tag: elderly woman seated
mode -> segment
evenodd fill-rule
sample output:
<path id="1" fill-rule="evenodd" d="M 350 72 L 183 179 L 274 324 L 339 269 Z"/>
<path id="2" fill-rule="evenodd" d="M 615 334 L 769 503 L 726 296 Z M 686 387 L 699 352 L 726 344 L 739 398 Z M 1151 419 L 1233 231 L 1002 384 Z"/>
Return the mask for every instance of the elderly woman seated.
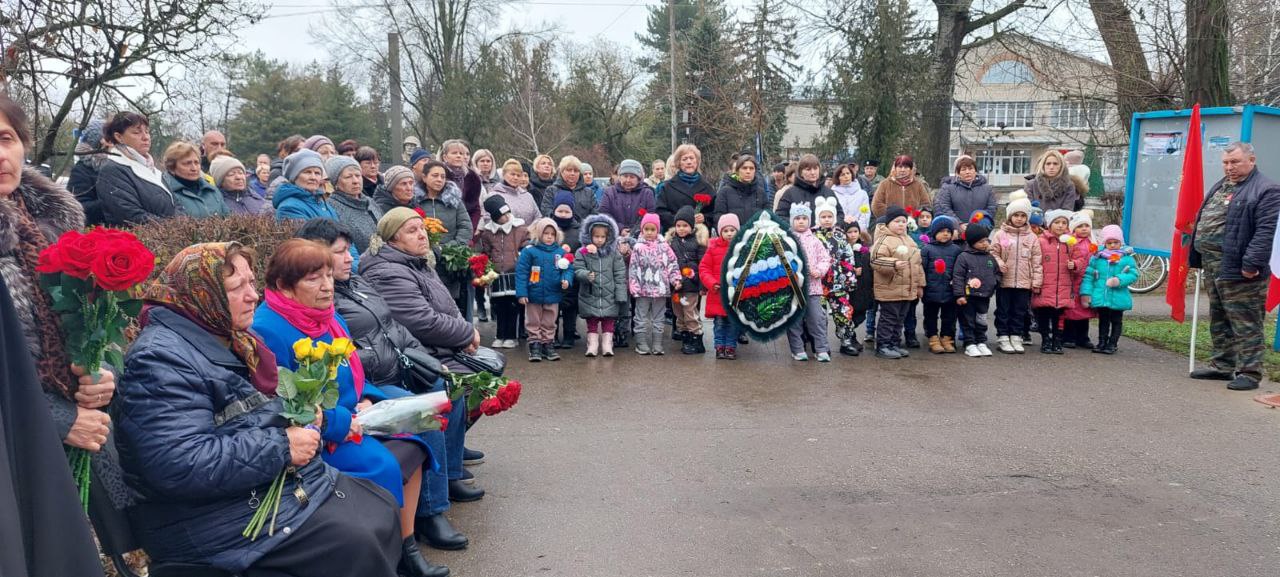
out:
<path id="1" fill-rule="evenodd" d="M 454 372 L 469 372 L 468 368 L 453 359 L 455 352 L 475 352 L 480 343 L 479 333 L 461 313 L 457 304 L 435 271 L 433 254 L 423 217 L 409 208 L 397 207 L 389 211 L 380 219 L 376 235 L 361 260 L 360 274 L 388 305 L 395 320 L 409 330 L 429 354 L 439 359 Z M 465 426 L 450 426 L 446 432 L 446 456 L 444 460 L 448 477 L 449 500 L 460 502 L 474 501 L 483 497 L 485 491 L 463 484 L 463 447 L 465 436 Z"/>
<path id="2" fill-rule="evenodd" d="M 321 433 L 290 425 L 280 414 L 283 405 L 274 395 L 277 384 L 276 357 L 250 329 L 258 300 L 250 250 L 234 243 L 194 245 L 180 252 L 146 293 L 141 333 L 128 352 L 118 394 L 118 445 L 129 486 L 140 496 L 131 513 L 136 533 L 155 562 L 204 564 L 249 577 L 272 576 L 362 575 L 395 577 L 402 550 L 394 497 L 371 481 L 342 474 L 316 457 L 320 447 Z M 290 468 L 273 535 L 265 531 L 254 541 L 241 535 L 274 481 L 285 468 Z"/>
<path id="3" fill-rule="evenodd" d="M 339 398 L 336 408 L 325 410 L 321 436 L 327 447 L 320 453 L 323 460 L 344 473 L 372 480 L 392 494 L 401 505 L 401 531 L 404 557 L 400 573 L 412 576 L 448 574 L 446 569 L 429 565 L 422 557 L 413 533 L 413 521 L 419 499 L 423 465 L 429 457 L 427 445 L 415 436 L 380 439 L 362 436 L 357 412 L 386 397 L 380 389 L 366 382 L 365 371 L 359 355 L 353 355 L 337 369 Z M 345 322 L 335 313 L 332 259 L 329 246 L 303 239 L 289 239 L 276 248 L 268 266 L 264 301 L 257 309 L 252 326 L 282 366 L 295 370 L 298 365 L 292 348 L 301 338 L 330 343 L 339 338 L 351 338 Z"/>

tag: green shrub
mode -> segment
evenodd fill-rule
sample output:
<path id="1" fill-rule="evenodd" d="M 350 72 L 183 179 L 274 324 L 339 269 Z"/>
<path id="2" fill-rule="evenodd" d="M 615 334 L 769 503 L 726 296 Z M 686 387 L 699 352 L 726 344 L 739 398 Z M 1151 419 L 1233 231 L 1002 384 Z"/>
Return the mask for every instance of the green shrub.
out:
<path id="1" fill-rule="evenodd" d="M 182 250 L 191 245 L 209 242 L 237 242 L 255 250 L 257 258 L 253 265 L 260 286 L 265 276 L 266 265 L 277 246 L 294 235 L 300 225 L 298 221 L 277 222 L 272 214 L 256 216 L 242 215 L 196 219 L 189 217 L 178 217 L 135 227 L 131 231 L 157 256 L 157 265 L 153 278 Z"/>

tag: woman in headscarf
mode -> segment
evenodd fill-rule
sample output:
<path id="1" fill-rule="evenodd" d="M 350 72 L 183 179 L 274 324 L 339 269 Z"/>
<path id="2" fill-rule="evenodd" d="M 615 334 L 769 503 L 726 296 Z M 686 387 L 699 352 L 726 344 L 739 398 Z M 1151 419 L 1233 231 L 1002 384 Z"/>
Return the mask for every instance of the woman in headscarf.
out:
<path id="1" fill-rule="evenodd" d="M 398 206 L 410 208 L 416 208 L 421 200 L 422 191 L 416 185 L 414 172 L 410 169 L 399 165 L 395 165 L 388 168 L 383 175 L 384 184 L 378 188 L 373 197 L 373 201 L 382 214 Z"/>
<path id="2" fill-rule="evenodd" d="M 311 150 L 305 149 L 289 155 L 285 160 L 283 176 L 286 182 L 277 189 L 272 200 L 277 220 L 297 219 L 306 220 L 319 217 L 337 220 L 337 214 L 326 199 L 325 182 L 322 156 Z"/>
<path id="3" fill-rule="evenodd" d="M 119 446 L 129 485 L 142 501 L 131 509 L 134 531 L 154 563 L 202 564 L 247 577 L 333 575 L 395 576 L 403 547 L 397 520 L 395 498 L 369 480 L 345 475 L 315 456 L 321 452 L 321 432 L 292 425 L 280 415 L 284 405 L 276 396 L 277 358 L 251 329 L 258 297 L 250 250 L 235 243 L 197 244 L 178 253 L 146 292 L 140 332 L 126 358 L 119 399 Z M 288 470 L 284 497 L 280 500 L 274 535 L 265 531 L 253 541 L 241 535 L 277 477 Z"/>
<path id="4" fill-rule="evenodd" d="M 374 481 L 393 495 L 400 504 L 401 534 L 403 541 L 402 573 L 416 577 L 434 572 L 422 558 L 413 535 L 413 524 L 421 488 L 423 465 L 430 457 L 426 444 L 416 437 L 377 438 L 363 437 L 357 413 L 387 396 L 378 387 L 366 382 L 363 364 L 357 354 L 338 367 L 339 400 L 335 408 L 323 411 L 322 439 L 327 449 L 321 452 L 322 459 L 342 472 Z M 333 270 L 329 246 L 303 239 L 289 239 L 276 248 L 268 265 L 264 302 L 257 307 L 252 327 L 282 366 L 296 371 L 298 363 L 293 352 L 294 344 L 303 338 L 332 344 L 336 339 L 352 339 L 345 322 L 335 311 Z"/>
<path id="5" fill-rule="evenodd" d="M 0 574 L 55 575 L 102 574 L 95 555 L 86 556 L 85 547 L 92 548 L 82 507 L 73 491 L 67 491 L 70 470 L 62 448 L 43 445 L 44 439 L 61 439 L 63 447 L 76 447 L 92 452 L 91 504 L 104 511 L 120 511 L 130 503 L 109 438 L 111 418 L 102 410 L 112 401 L 116 383 L 111 371 L 98 371 L 96 383 L 69 361 L 51 300 L 41 287 L 36 269 L 39 253 L 65 232 L 83 227 L 83 208 L 70 193 L 33 169 L 24 167 L 25 152 L 32 135 L 26 115 L 16 102 L 0 94 L 0 278 L 8 289 L 0 291 L 11 302 L 21 330 L 6 322 L 4 336 L 6 379 L 1 383 L 3 401 L 25 399 L 22 407 L 0 404 L 5 413 L 0 430 L 0 463 L 27 462 L 31 469 L 13 470 L 17 487 L 32 489 L 21 496 L 24 502 L 0 501 L 0 534 L 14 537 L 0 539 Z M 23 429 L 20 439 L 4 437 L 26 420 L 41 428 Z M 45 398 L 24 388 L 38 382 Z M 32 533 L 5 531 L 11 522 Z M 8 412 L 31 413 L 11 420 Z M 18 510 L 33 512 L 40 516 L 17 515 Z M 35 360 L 35 375 L 30 375 L 30 361 Z M 38 447 L 50 450 L 37 454 L 29 452 Z M 5 448 L 10 443 L 20 443 L 26 447 Z M 26 379 L 15 382 L 13 375 L 23 375 Z M 39 460 L 25 460 L 27 453 Z M 29 502 L 47 497 L 47 502 Z"/>
<path id="6" fill-rule="evenodd" d="M 1080 211 L 1084 206 L 1084 199 L 1079 193 L 1075 184 L 1069 175 L 1063 155 L 1056 150 L 1049 149 L 1037 161 L 1035 174 L 1027 177 L 1025 189 L 1030 200 L 1039 202 L 1039 207 L 1044 211 L 1057 210 Z"/>
<path id="7" fill-rule="evenodd" d="M 104 223 L 114 226 L 125 226 L 148 223 L 173 216 L 178 210 L 174 197 L 163 180 L 163 174 L 156 166 L 149 152 L 151 144 L 148 119 L 140 114 L 129 112 L 119 112 L 103 128 L 104 139 L 110 146 L 107 158 L 110 162 L 103 163 L 99 173 L 96 188 L 102 206 Z"/>

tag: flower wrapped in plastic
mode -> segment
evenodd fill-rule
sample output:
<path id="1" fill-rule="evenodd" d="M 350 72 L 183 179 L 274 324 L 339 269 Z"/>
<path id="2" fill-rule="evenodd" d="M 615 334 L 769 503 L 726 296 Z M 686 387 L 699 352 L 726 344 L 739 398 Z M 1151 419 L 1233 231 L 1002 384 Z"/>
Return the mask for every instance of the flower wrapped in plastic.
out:
<path id="1" fill-rule="evenodd" d="M 405 434 L 418 434 L 429 431 L 444 430 L 447 422 L 444 417 L 453 409 L 448 393 L 441 391 L 380 401 L 357 414 L 364 433 L 376 435 L 391 436 Z"/>

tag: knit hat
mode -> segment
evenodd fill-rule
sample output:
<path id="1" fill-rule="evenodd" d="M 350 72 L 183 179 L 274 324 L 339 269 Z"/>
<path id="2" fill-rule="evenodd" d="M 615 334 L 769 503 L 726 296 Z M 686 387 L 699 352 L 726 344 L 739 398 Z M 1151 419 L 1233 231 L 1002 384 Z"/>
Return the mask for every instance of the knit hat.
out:
<path id="1" fill-rule="evenodd" d="M 353 167 L 359 170 L 360 168 L 359 164 L 354 158 L 343 155 L 334 155 L 325 162 L 324 169 L 331 183 L 336 185 L 340 177 L 343 170 L 349 167 Z"/>
<path id="2" fill-rule="evenodd" d="M 594 176 L 594 170 L 592 166 L 587 163 L 583 162 L 579 164 L 581 169 L 580 172 L 585 173 L 592 173 Z"/>
<path id="3" fill-rule="evenodd" d="M 282 170 L 284 176 L 288 182 L 293 182 L 304 169 L 311 168 L 319 168 L 323 170 L 322 160 L 319 154 L 310 149 L 304 148 L 287 156 L 284 160 Z"/>
<path id="4" fill-rule="evenodd" d="M 957 228 L 957 223 L 952 217 L 945 215 L 940 215 L 932 220 L 927 233 L 930 237 L 934 237 L 940 230 L 948 230 L 954 233 Z"/>
<path id="5" fill-rule="evenodd" d="M 886 224 L 900 217 L 906 218 L 908 216 L 904 208 L 896 205 L 891 205 L 880 218 L 877 222 Z"/>
<path id="6" fill-rule="evenodd" d="M 1120 226 L 1116 225 L 1106 225 L 1101 232 L 1101 236 L 1104 243 L 1109 240 L 1117 240 L 1123 244 L 1124 242 L 1124 235 Z"/>
<path id="7" fill-rule="evenodd" d="M 1042 227 L 1045 225 L 1045 221 L 1044 212 L 1037 206 L 1033 203 L 1028 222 L 1033 226 Z"/>
<path id="8" fill-rule="evenodd" d="M 621 162 L 618 168 L 618 175 L 620 176 L 630 174 L 642 179 L 644 178 L 644 172 L 643 165 L 639 162 L 633 159 L 626 159 Z"/>
<path id="9" fill-rule="evenodd" d="M 1088 224 L 1092 229 L 1092 211 L 1086 209 L 1073 213 L 1070 219 L 1069 224 L 1070 230 L 1074 231 L 1080 224 Z"/>
<path id="10" fill-rule="evenodd" d="M 496 223 L 501 219 L 502 215 L 509 214 L 511 210 L 504 197 L 498 194 L 494 194 L 487 198 L 483 204 L 483 208 L 488 214 L 491 220 Z"/>
<path id="11" fill-rule="evenodd" d="M 385 242 L 390 242 L 408 220 L 423 217 L 414 210 L 406 207 L 395 207 L 385 213 L 379 220 L 377 224 L 377 235 Z"/>
<path id="12" fill-rule="evenodd" d="M 800 202 L 791 203 L 789 214 L 789 220 L 792 221 L 799 217 L 812 218 L 812 210 L 808 203 Z"/>
<path id="13" fill-rule="evenodd" d="M 1010 193 L 1009 198 L 1010 201 L 1006 209 L 1006 218 L 1018 213 L 1026 214 L 1029 218 L 1032 208 L 1031 201 L 1028 199 L 1027 194 L 1024 190 L 1020 189 Z"/>
<path id="14" fill-rule="evenodd" d="M 1052 224 L 1056 220 L 1060 218 L 1066 219 L 1070 223 L 1072 216 L 1072 212 L 1064 209 L 1055 209 L 1047 212 L 1044 218 L 1046 225 Z"/>
<path id="15" fill-rule="evenodd" d="M 814 211 L 814 220 L 818 219 L 823 213 L 829 213 L 834 217 L 838 215 L 837 204 L 836 200 L 828 197 L 820 196 L 815 199 L 813 213 Z"/>
<path id="16" fill-rule="evenodd" d="M 772 172 L 785 172 L 787 166 L 787 162 L 780 162 L 773 167 Z"/>
<path id="17" fill-rule="evenodd" d="M 732 227 L 736 229 L 741 229 L 739 218 L 734 213 L 726 213 L 720 217 L 717 223 L 717 233 L 721 233 L 725 227 Z"/>
<path id="18" fill-rule="evenodd" d="M 417 148 L 410 155 L 409 167 L 416 166 L 421 160 L 430 160 L 433 156 L 426 150 L 421 148 Z"/>
<path id="19" fill-rule="evenodd" d="M 241 161 L 230 155 L 220 155 L 211 162 L 209 168 L 209 174 L 212 176 L 215 186 L 221 188 L 225 176 L 232 170 L 236 168 L 244 170 L 245 168 Z"/>
<path id="20" fill-rule="evenodd" d="M 80 132 L 79 139 L 75 147 L 74 153 L 78 155 L 88 154 L 102 148 L 103 132 L 104 121 L 99 119 L 93 119 L 88 122 L 83 131 Z"/>
<path id="21" fill-rule="evenodd" d="M 639 229 L 643 230 L 645 226 L 652 225 L 660 231 L 661 231 L 661 225 L 659 217 L 656 213 L 647 213 L 642 217 Z"/>
<path id="22" fill-rule="evenodd" d="M 389 191 L 393 190 L 400 180 L 407 179 L 413 179 L 414 175 L 411 169 L 399 165 L 395 165 L 390 167 L 384 172 L 383 177 L 385 187 Z"/>
<path id="23" fill-rule="evenodd" d="M 555 194 L 552 206 L 553 211 L 556 208 L 562 205 L 567 205 L 571 208 L 575 207 L 576 201 L 573 193 L 562 190 Z"/>
<path id="24" fill-rule="evenodd" d="M 990 233 L 990 228 L 981 224 L 971 224 L 966 227 L 964 234 L 964 240 L 971 246 L 982 240 L 987 239 Z"/>
<path id="25" fill-rule="evenodd" d="M 318 134 L 305 139 L 302 146 L 306 149 L 318 152 L 318 149 L 325 144 L 336 147 L 332 141 L 327 137 Z"/>
<path id="26" fill-rule="evenodd" d="M 693 206 L 687 205 L 680 208 L 676 213 L 674 217 L 673 223 L 682 221 L 687 223 L 691 228 L 696 224 Z"/>

